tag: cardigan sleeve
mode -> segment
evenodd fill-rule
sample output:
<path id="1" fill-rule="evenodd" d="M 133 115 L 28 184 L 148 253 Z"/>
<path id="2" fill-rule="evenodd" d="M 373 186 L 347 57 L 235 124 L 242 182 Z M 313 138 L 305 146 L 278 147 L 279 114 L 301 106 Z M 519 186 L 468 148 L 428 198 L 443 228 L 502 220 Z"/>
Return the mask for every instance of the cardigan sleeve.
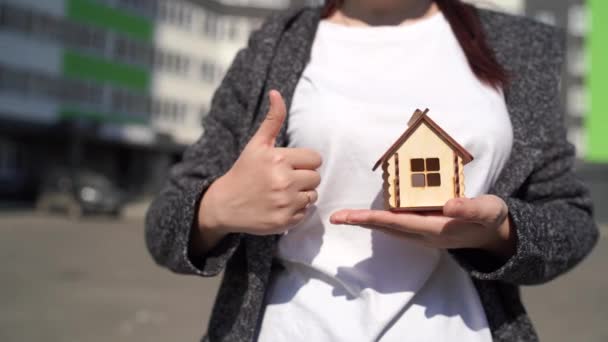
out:
<path id="1" fill-rule="evenodd" d="M 515 254 L 505 262 L 479 250 L 467 249 L 451 251 L 463 267 L 469 271 L 472 277 L 482 280 L 496 280 L 521 285 L 541 284 L 551 280 L 575 266 L 590 252 L 598 238 L 598 229 L 593 219 L 591 202 L 588 191 L 581 181 L 576 178 L 571 169 L 573 157 L 573 147 L 564 143 L 544 152 L 544 166 L 533 173 L 524 189 L 521 197 L 502 197 L 508 207 L 513 229 L 517 238 Z"/>
<path id="2" fill-rule="evenodd" d="M 231 234 L 226 237 L 211 251 L 203 256 L 194 256 L 189 249 L 192 230 L 196 228 L 199 203 L 205 192 L 212 183 L 228 171 L 238 157 L 240 142 L 249 131 L 248 126 L 252 121 L 247 99 L 252 90 L 251 70 L 254 66 L 258 48 L 267 42 L 261 41 L 263 28 L 252 34 L 247 47 L 239 51 L 227 73 L 214 95 L 209 113 L 203 120 L 203 134 L 198 141 L 186 149 L 180 162 L 171 168 L 167 183 L 152 203 L 146 214 L 145 227 L 145 239 L 148 250 L 156 263 L 178 273 L 205 276 L 214 276 L 219 274 L 240 244 L 241 234 Z"/>
<path id="3" fill-rule="evenodd" d="M 516 253 L 505 262 L 481 250 L 463 249 L 450 251 L 464 268 L 476 279 L 501 281 L 519 285 L 539 284 L 549 281 L 571 269 L 591 251 L 598 238 L 598 229 L 592 215 L 592 205 L 588 189 L 574 174 L 575 149 L 566 139 L 566 131 L 559 103 L 559 81 L 563 57 L 562 32 L 543 27 L 543 36 L 534 37 L 535 45 L 530 56 L 526 56 L 527 77 L 534 77 L 533 83 L 526 83 L 526 87 L 533 84 L 536 97 L 525 97 L 530 109 L 536 116 L 526 120 L 538 120 L 538 129 L 528 143 L 534 144 L 539 156 L 528 156 L 535 165 L 523 185 L 512 195 L 500 195 L 507 205 L 516 239 Z M 529 88 L 519 92 L 525 93 Z"/>

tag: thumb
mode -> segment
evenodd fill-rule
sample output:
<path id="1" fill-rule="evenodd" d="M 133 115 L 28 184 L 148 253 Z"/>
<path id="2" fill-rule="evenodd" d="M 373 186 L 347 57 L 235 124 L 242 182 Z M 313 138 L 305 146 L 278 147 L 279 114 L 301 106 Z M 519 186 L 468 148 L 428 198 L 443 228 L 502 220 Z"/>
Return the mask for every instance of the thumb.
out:
<path id="1" fill-rule="evenodd" d="M 280 93 L 275 90 L 271 90 L 269 93 L 270 106 L 266 117 L 258 129 L 253 139 L 261 143 L 273 146 L 284 122 L 286 117 L 286 105 Z"/>

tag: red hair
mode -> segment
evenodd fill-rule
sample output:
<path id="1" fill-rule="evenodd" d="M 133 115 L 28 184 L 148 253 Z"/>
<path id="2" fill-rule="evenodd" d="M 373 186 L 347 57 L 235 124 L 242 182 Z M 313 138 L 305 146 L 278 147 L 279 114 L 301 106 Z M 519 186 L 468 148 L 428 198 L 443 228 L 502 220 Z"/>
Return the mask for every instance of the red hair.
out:
<path id="1" fill-rule="evenodd" d="M 459 0 L 434 0 L 448 21 L 466 56 L 468 63 L 476 77 L 482 82 L 495 88 L 504 88 L 508 81 L 507 73 L 501 64 L 497 61 L 494 53 L 486 42 L 484 31 L 482 25 L 475 8 L 471 5 L 466 4 Z M 342 4 L 344 0 L 326 0 L 326 2 L 323 13 L 324 18 L 328 17 L 334 13 Z"/>

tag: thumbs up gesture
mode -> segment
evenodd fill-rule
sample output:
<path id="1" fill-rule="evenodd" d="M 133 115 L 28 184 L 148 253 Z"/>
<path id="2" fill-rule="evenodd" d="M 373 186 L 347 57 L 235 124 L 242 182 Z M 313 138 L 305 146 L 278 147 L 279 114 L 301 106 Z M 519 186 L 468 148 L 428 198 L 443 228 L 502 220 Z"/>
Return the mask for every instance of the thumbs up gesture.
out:
<path id="1" fill-rule="evenodd" d="M 242 233 L 265 235 L 281 233 L 304 218 L 308 206 L 317 200 L 316 188 L 320 183 L 320 174 L 316 171 L 321 165 L 321 156 L 313 150 L 302 148 L 276 148 L 274 144 L 286 117 L 286 106 L 282 97 L 278 91 L 273 90 L 269 92 L 270 108 L 265 119 L 230 170 L 211 185 L 201 201 L 199 209 L 199 227 L 204 236 L 205 229 L 213 234 Z"/>

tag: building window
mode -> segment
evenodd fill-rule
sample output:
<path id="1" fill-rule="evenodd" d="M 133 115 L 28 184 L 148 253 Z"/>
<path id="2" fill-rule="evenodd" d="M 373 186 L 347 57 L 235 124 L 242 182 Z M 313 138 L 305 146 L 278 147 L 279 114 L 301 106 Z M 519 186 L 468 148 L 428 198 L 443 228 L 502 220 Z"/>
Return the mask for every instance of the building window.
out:
<path id="1" fill-rule="evenodd" d="M 204 19 L 203 26 L 203 33 L 208 37 L 214 39 L 217 37 L 217 18 L 211 13 L 207 13 Z"/>
<path id="2" fill-rule="evenodd" d="M 156 3 L 155 1 L 143 0 L 117 0 L 116 5 L 120 7 L 129 9 L 134 10 L 148 16 L 154 16 L 155 13 Z M 105 0 L 106 3 L 111 3 L 111 1 Z"/>
<path id="3" fill-rule="evenodd" d="M 440 163 L 439 158 L 415 158 L 410 160 L 410 167 L 412 174 L 412 187 L 437 187 L 441 186 L 441 179 L 439 171 L 440 171 Z"/>
<path id="4" fill-rule="evenodd" d="M 220 78 L 221 78 L 222 72 L 221 68 L 211 61 L 203 61 L 201 65 L 201 77 L 203 81 L 213 84 L 214 82 Z"/>
<path id="5" fill-rule="evenodd" d="M 192 25 L 192 13 L 191 8 L 183 3 L 177 1 L 171 0 L 172 1 L 165 0 L 159 3 L 158 12 L 158 16 L 163 20 L 170 23 L 188 30 L 190 30 Z"/>
<path id="6" fill-rule="evenodd" d="M 158 11 L 158 15 L 162 20 L 169 21 L 170 19 L 171 14 L 172 10 L 171 5 L 168 1 L 161 1 L 159 4 Z"/>
<path id="7" fill-rule="evenodd" d="M 554 26 L 557 24 L 557 19 L 554 13 L 553 13 L 549 11 L 538 11 L 535 16 L 536 20 L 537 20 L 546 24 Z"/>
<path id="8" fill-rule="evenodd" d="M 151 101 L 152 109 L 152 115 L 155 120 L 162 122 L 166 124 L 175 125 L 185 124 L 189 108 L 187 104 L 178 101 L 174 101 L 162 99 L 154 99 Z"/>
<path id="9" fill-rule="evenodd" d="M 190 61 L 187 57 L 169 52 L 157 50 L 154 56 L 154 63 L 155 67 L 161 70 L 178 74 L 183 75 L 188 75 L 190 68 Z"/>
<path id="10" fill-rule="evenodd" d="M 18 152 L 16 144 L 4 140 L 0 140 L 0 178 L 5 177 L 9 177 L 13 176 L 17 174 L 19 170 L 18 156 Z"/>
<path id="11" fill-rule="evenodd" d="M 191 29 L 192 25 L 192 11 L 188 8 L 182 8 L 181 25 L 185 28 L 189 30 Z"/>
<path id="12" fill-rule="evenodd" d="M 587 66 L 591 64 L 589 64 L 588 56 L 583 46 L 572 46 L 568 48 L 567 57 L 567 61 L 568 71 L 572 76 L 579 77 L 584 77 L 587 72 Z"/>
<path id="13" fill-rule="evenodd" d="M 585 5 L 573 5 L 569 7 L 568 14 L 568 32 L 572 35 L 579 37 L 585 37 L 587 30 L 587 22 L 588 24 L 586 9 Z"/>
<path id="14" fill-rule="evenodd" d="M 152 60 L 153 62 L 155 52 L 153 48 L 147 44 L 134 41 L 134 40 L 122 38 L 116 38 L 114 45 L 114 58 L 130 63 L 148 66 L 152 65 Z"/>
<path id="15" fill-rule="evenodd" d="M 0 27 L 2 27 L 6 26 L 7 19 L 6 10 L 6 6 L 2 4 L 0 4 Z"/>
<path id="16" fill-rule="evenodd" d="M 580 84 L 572 84 L 567 90 L 567 97 L 566 104 L 568 115 L 575 117 L 583 117 L 587 111 L 590 106 L 588 102 L 588 98 L 585 86 Z"/>
<path id="17" fill-rule="evenodd" d="M 178 100 L 162 99 L 156 99 L 144 94 L 123 89 L 109 88 L 92 82 L 56 77 L 52 75 L 8 68 L 0 66 L 0 91 L 7 91 L 14 92 L 27 97 L 37 97 L 53 99 L 62 103 L 95 108 L 94 110 L 115 112 L 127 116 L 147 119 L 151 116 L 160 121 L 174 125 L 182 125 L 186 123 L 190 109 L 189 105 Z M 109 100 L 107 105 L 104 101 L 104 94 L 108 94 Z"/>
<path id="18" fill-rule="evenodd" d="M 123 90 L 115 89 L 112 91 L 111 102 L 111 107 L 114 112 L 124 113 L 141 117 L 146 117 L 150 114 L 151 108 L 151 101 L 149 97 L 145 95 Z"/>
<path id="19" fill-rule="evenodd" d="M 233 41 L 238 39 L 239 35 L 239 28 L 238 24 L 239 24 L 233 17 L 231 20 L 227 20 L 227 29 L 228 39 L 232 40 Z"/>
<path id="20" fill-rule="evenodd" d="M 0 90 L 6 90 L 26 96 L 49 98 L 68 103 L 72 103 L 90 105 L 102 105 L 102 87 L 89 82 L 60 78 L 47 74 L 21 70 L 11 69 L 0 67 Z"/>
<path id="21" fill-rule="evenodd" d="M 95 28 L 88 27 L 85 25 L 68 21 L 64 19 L 51 16 L 32 11 L 6 5 L 1 5 L 0 26 L 5 27 L 40 38 L 58 41 L 66 45 L 87 49 L 92 49 L 101 51 L 105 48 L 106 38 L 105 32 Z"/>

